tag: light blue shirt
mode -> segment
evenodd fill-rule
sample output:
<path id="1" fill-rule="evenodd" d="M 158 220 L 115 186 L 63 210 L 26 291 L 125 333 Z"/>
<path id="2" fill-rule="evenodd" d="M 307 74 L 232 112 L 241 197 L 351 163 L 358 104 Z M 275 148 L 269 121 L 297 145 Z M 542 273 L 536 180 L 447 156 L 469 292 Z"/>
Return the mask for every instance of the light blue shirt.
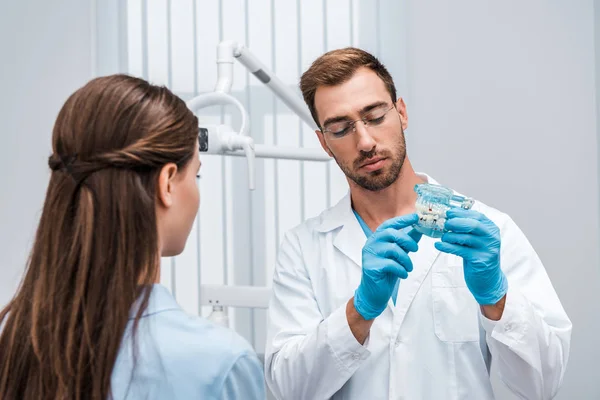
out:
<path id="1" fill-rule="evenodd" d="M 152 289 L 148 306 L 140 320 L 135 340 L 138 351 L 134 369 L 134 357 L 131 336 L 133 325 L 133 317 L 129 320 L 111 379 L 114 400 L 130 399 L 265 399 L 265 392 L 263 368 L 254 351 L 247 341 L 233 331 L 217 325 L 203 318 L 186 314 L 177 303 L 166 287 L 155 283 Z"/>
<path id="2" fill-rule="evenodd" d="M 372 235 L 372 231 L 364 221 L 360 215 L 353 209 L 352 210 L 360 225 L 367 238 L 371 236 Z"/>

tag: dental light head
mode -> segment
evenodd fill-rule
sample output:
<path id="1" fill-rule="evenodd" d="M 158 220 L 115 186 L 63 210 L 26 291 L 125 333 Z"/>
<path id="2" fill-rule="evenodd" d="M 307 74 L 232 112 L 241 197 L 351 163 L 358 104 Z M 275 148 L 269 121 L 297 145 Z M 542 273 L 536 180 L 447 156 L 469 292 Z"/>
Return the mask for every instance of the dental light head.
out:
<path id="1" fill-rule="evenodd" d="M 246 111 L 241 103 L 236 98 L 229 94 L 221 92 L 214 92 L 200 95 L 187 102 L 187 106 L 191 111 L 196 112 L 202 108 L 214 105 L 234 105 L 239 111 L 241 115 L 241 126 L 239 132 L 234 131 L 229 125 L 199 125 L 199 151 L 209 154 L 227 154 L 225 153 L 241 150 L 247 158 L 249 189 L 254 191 L 255 185 L 254 186 L 255 153 L 253 140 L 248 134 L 248 116 Z"/>
<path id="2" fill-rule="evenodd" d="M 439 238 L 447 231 L 444 227 L 446 220 L 446 212 L 452 208 L 471 209 L 474 203 L 473 199 L 468 198 L 454 194 L 453 190 L 443 186 L 430 184 L 417 184 L 414 189 L 418 196 L 416 203 L 416 211 L 419 217 L 418 223 L 413 228 L 425 235 L 435 238 Z"/>

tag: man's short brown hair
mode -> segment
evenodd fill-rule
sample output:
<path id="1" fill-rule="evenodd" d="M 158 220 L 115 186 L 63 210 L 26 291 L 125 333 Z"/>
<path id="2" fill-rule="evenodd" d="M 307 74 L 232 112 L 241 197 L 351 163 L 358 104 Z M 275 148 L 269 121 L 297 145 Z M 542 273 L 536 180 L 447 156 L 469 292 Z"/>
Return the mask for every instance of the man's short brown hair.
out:
<path id="1" fill-rule="evenodd" d="M 389 92 L 393 102 L 396 102 L 396 89 L 393 80 L 391 76 L 383 64 L 373 55 L 363 50 L 351 47 L 340 49 L 330 51 L 317 58 L 306 72 L 304 72 L 300 80 L 300 88 L 305 101 L 317 126 L 321 128 L 315 107 L 315 94 L 319 86 L 334 86 L 345 82 L 350 79 L 357 70 L 362 67 L 368 68 L 375 72 L 380 79 L 384 82 Z"/>

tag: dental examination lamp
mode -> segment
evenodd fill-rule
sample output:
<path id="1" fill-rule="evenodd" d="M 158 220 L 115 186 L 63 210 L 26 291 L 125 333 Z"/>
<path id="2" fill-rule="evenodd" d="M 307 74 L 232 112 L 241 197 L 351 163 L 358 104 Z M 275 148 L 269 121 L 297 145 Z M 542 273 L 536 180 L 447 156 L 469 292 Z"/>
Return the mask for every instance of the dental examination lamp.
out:
<path id="1" fill-rule="evenodd" d="M 304 102 L 265 66 L 245 47 L 234 41 L 227 40 L 220 43 L 217 49 L 217 81 L 214 92 L 202 94 L 188 101 L 187 106 L 194 113 L 205 107 L 216 105 L 234 105 L 238 110 L 241 117 L 241 125 L 240 130 L 236 131 L 228 125 L 199 125 L 199 142 L 200 152 L 208 154 L 215 154 L 235 156 L 245 156 L 247 160 L 249 185 L 250 190 L 254 190 L 255 164 L 255 157 L 309 161 L 329 161 L 330 157 L 320 149 L 286 147 L 255 144 L 253 138 L 249 136 L 249 118 L 247 112 L 239 101 L 229 93 L 233 82 L 233 65 L 235 58 L 242 64 L 290 108 L 296 114 L 313 129 L 317 128 Z"/>

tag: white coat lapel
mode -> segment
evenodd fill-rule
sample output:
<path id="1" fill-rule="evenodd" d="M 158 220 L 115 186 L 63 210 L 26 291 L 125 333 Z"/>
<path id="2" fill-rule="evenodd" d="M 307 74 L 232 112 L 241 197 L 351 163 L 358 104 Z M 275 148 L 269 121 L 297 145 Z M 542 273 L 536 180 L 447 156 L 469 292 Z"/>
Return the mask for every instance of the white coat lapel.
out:
<path id="1" fill-rule="evenodd" d="M 350 216 L 335 238 L 333 243 L 335 247 L 348 257 L 360 268 L 362 268 L 362 250 L 366 242 L 367 238 L 358 221 L 352 212 Z"/>
<path id="2" fill-rule="evenodd" d="M 354 262 L 359 269 L 362 265 L 362 249 L 366 241 L 366 236 L 363 231 L 351 208 L 350 201 L 350 195 L 348 194 L 337 203 L 325 217 L 318 229 L 321 232 L 327 232 L 335 229 L 340 228 L 334 239 L 333 244 L 337 249 Z"/>

